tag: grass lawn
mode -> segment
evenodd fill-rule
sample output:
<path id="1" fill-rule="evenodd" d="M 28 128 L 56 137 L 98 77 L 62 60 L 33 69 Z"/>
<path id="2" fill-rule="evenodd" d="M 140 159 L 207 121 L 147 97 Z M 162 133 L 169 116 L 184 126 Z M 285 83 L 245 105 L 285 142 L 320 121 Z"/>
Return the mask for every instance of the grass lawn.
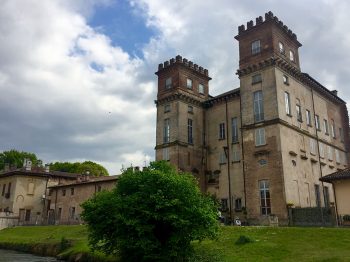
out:
<path id="1" fill-rule="evenodd" d="M 220 237 L 215 241 L 208 240 L 193 243 L 195 251 L 195 256 L 194 261 L 214 262 L 221 261 L 329 261 L 350 261 L 350 229 L 338 228 L 285 228 L 255 227 L 222 227 Z M 60 245 L 62 238 L 72 242 L 73 246 L 63 251 L 63 253 L 67 257 L 72 254 L 89 254 L 90 250 L 87 243 L 87 234 L 86 227 L 82 226 L 37 226 L 35 227 L 18 227 L 6 229 L 0 231 L 0 245 L 6 243 L 11 243 L 19 245 L 40 245 L 44 244 L 49 245 Z M 253 242 L 238 245 L 236 242 L 240 236 L 245 236 Z M 94 253 L 95 261 L 112 261 L 101 254 Z"/>

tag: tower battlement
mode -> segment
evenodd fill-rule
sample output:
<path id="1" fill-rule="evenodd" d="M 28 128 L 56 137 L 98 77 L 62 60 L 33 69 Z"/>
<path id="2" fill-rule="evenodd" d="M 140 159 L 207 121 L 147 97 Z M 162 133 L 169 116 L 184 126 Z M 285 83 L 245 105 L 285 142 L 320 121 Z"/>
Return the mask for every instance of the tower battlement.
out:
<path id="1" fill-rule="evenodd" d="M 169 60 L 159 64 L 158 67 L 158 71 L 157 73 L 175 64 L 181 64 L 195 71 L 204 76 L 209 77 L 209 73 L 207 69 L 205 69 L 197 64 L 195 64 L 191 61 L 185 58 L 182 58 L 182 56 L 178 55 L 174 58 L 172 58 Z"/>
<path id="2" fill-rule="evenodd" d="M 288 28 L 288 26 L 284 24 L 281 20 L 270 11 L 266 13 L 265 14 L 265 19 L 261 16 L 258 17 L 254 20 L 256 20 L 255 25 L 253 21 L 253 20 L 248 21 L 246 25 L 246 27 L 243 23 L 242 25 L 238 26 L 238 35 L 236 38 L 241 35 L 242 35 L 251 30 L 267 22 L 271 22 L 275 24 L 276 25 L 294 40 L 297 41 L 297 36 L 292 30 Z M 302 45 L 298 42 L 300 46 Z"/>

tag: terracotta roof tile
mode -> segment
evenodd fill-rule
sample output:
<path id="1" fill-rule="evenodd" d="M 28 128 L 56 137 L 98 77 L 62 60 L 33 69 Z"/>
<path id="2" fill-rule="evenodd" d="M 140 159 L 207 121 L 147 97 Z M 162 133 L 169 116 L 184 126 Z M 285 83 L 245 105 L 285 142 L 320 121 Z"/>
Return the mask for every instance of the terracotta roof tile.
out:
<path id="1" fill-rule="evenodd" d="M 350 179 L 350 168 L 349 168 L 339 171 L 333 173 L 328 175 L 321 178 L 320 177 L 320 181 L 327 182 L 331 182 L 337 180 Z"/>

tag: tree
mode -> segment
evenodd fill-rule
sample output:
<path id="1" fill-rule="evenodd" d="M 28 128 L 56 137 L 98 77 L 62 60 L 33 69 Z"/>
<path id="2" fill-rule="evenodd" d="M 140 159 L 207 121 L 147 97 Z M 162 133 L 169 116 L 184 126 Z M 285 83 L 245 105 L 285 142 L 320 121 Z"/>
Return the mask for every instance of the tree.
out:
<path id="1" fill-rule="evenodd" d="M 109 254 L 118 254 L 126 261 L 181 261 L 192 253 L 191 240 L 201 240 L 207 237 L 214 238 L 218 233 L 217 207 L 212 198 L 201 193 L 194 177 L 189 174 L 176 172 L 175 168 L 163 161 L 153 163 L 142 171 L 137 171 L 129 169 L 122 174 L 115 189 L 109 192 L 105 191 L 96 195 L 89 200 L 82 204 L 83 209 L 82 216 L 84 220 L 88 224 L 89 234 L 89 242 L 93 249 L 97 249 Z"/>
<path id="2" fill-rule="evenodd" d="M 82 163 L 77 162 L 73 163 L 67 162 L 59 162 L 51 163 L 50 165 L 50 169 L 56 171 L 66 172 L 73 173 L 85 173 L 89 172 L 90 175 L 97 176 L 109 176 L 109 174 L 107 170 L 101 165 L 91 161 L 86 161 Z"/>
<path id="3" fill-rule="evenodd" d="M 33 165 L 37 165 L 38 160 L 37 156 L 33 153 L 26 152 L 22 151 L 22 152 L 13 149 L 9 151 L 3 151 L 0 155 L 0 170 L 4 169 L 6 163 L 16 167 L 17 168 L 23 167 L 24 159 L 29 159 L 31 160 Z"/>

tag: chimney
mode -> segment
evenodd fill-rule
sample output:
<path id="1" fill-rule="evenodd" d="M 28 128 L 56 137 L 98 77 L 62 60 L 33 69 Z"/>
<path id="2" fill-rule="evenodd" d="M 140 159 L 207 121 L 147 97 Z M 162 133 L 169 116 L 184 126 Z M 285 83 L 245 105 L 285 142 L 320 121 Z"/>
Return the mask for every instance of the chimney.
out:
<path id="1" fill-rule="evenodd" d="M 337 96 L 338 92 L 337 90 L 332 90 L 331 92 L 336 96 Z"/>
<path id="2" fill-rule="evenodd" d="M 48 173 L 50 172 L 50 165 L 49 164 L 45 164 L 45 172 Z"/>
<path id="3" fill-rule="evenodd" d="M 31 171 L 32 167 L 32 161 L 28 159 L 26 161 L 25 170 L 27 171 Z"/>

